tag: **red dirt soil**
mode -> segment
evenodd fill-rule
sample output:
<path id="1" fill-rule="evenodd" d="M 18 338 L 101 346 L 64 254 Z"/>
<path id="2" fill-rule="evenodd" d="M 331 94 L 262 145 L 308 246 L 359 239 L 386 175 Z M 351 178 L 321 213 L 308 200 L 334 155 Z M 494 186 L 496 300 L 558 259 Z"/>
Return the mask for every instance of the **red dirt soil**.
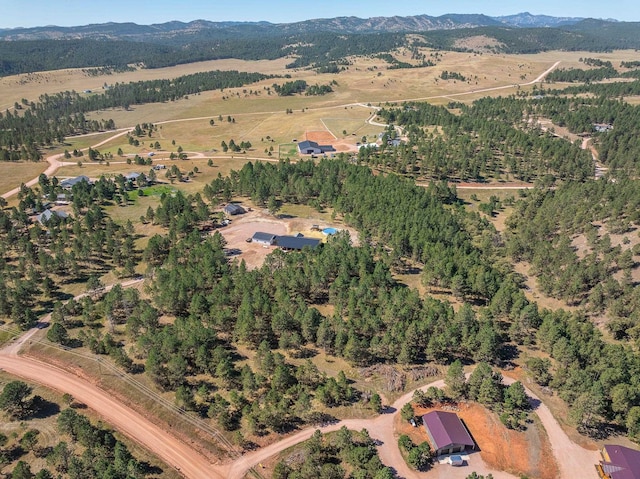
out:
<path id="1" fill-rule="evenodd" d="M 307 140 L 316 142 L 321 145 L 333 144 L 337 138 L 333 134 L 326 130 L 322 130 L 318 131 L 308 131 L 304 134 Z"/>
<path id="2" fill-rule="evenodd" d="M 516 475 L 523 474 L 532 479 L 556 479 L 560 475 L 548 440 L 544 431 L 534 423 L 528 425 L 528 431 L 520 432 L 507 429 L 499 420 L 497 416 L 478 404 L 472 403 L 463 403 L 458 405 L 459 411 L 456 411 L 468 428 L 481 451 L 480 455 L 487 465 L 493 469 L 505 471 Z M 420 443 L 429 439 L 420 421 L 419 427 L 413 427 L 398 416 L 396 426 L 398 434 L 408 434 L 415 443 Z M 413 407 L 418 418 L 431 411 L 443 409 L 438 407 L 426 408 L 421 408 Z"/>
<path id="3" fill-rule="evenodd" d="M 328 131 L 308 131 L 304 134 L 307 140 L 316 142 L 320 145 L 332 145 L 337 152 L 357 152 L 357 146 L 348 142 L 348 140 L 336 138 L 333 134 Z"/>

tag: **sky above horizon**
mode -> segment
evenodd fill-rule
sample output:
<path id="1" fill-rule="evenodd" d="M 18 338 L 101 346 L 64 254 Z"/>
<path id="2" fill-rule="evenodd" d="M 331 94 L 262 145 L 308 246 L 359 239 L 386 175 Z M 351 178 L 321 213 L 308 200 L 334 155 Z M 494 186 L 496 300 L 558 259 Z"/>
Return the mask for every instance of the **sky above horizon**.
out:
<path id="1" fill-rule="evenodd" d="M 480 13 L 492 16 L 510 15 L 525 12 L 554 16 L 585 17 L 634 21 L 640 21 L 640 3 L 636 0 L 615 0 L 607 2 L 591 0 L 540 0 L 533 2 L 502 0 L 487 1 L 461 0 L 436 1 L 430 0 L 402 0 L 394 2 L 387 0 L 319 0 L 315 4 L 292 0 L 185 0 L 136 0 L 0 0 L 0 28 L 30 27 L 51 25 L 72 26 L 111 22 L 132 22 L 145 25 L 176 20 L 186 22 L 199 19 L 214 21 L 268 21 L 274 23 L 286 23 L 318 18 L 328 18 L 342 16 L 356 16 L 362 18 L 381 16 L 407 16 L 423 14 L 437 16 L 449 13 Z"/>

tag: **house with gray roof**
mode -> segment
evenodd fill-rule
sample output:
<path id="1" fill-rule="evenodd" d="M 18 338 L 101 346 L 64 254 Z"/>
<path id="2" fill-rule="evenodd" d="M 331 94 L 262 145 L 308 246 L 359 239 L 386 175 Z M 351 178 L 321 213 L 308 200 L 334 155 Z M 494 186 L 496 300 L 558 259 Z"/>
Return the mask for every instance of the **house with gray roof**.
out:
<path id="1" fill-rule="evenodd" d="M 38 222 L 44 225 L 48 223 L 51 219 L 55 217 L 61 220 L 68 218 L 68 214 L 63 211 L 59 210 L 52 210 L 48 209 L 43 212 L 37 217 Z"/>
<path id="2" fill-rule="evenodd" d="M 468 449 L 475 449 L 475 444 L 467 429 L 457 414 L 449 412 L 439 411 L 433 411 L 424 415 L 422 419 L 433 450 L 436 455 L 442 455 L 462 452 Z"/>
<path id="3" fill-rule="evenodd" d="M 333 152 L 337 150 L 331 145 L 320 145 L 314 141 L 304 140 L 306 141 L 299 142 L 298 145 L 299 152 L 302 154 L 322 154 L 328 152 Z"/>
<path id="4" fill-rule="evenodd" d="M 60 181 L 59 186 L 63 188 L 64 189 L 70 189 L 74 186 L 79 183 L 84 182 L 90 183 L 90 181 L 89 177 L 83 175 L 73 178 L 63 179 L 65 180 Z"/>
<path id="5" fill-rule="evenodd" d="M 640 451 L 635 450 L 630 448 L 618 445 L 605 445 L 601 452 L 603 460 L 595 467 L 601 479 L 640 479 Z"/>
<path id="6" fill-rule="evenodd" d="M 306 247 L 315 248 L 322 242 L 318 239 L 314 238 L 310 238 L 291 236 L 277 236 L 275 240 L 275 244 L 280 248 L 286 250 L 301 250 Z"/>

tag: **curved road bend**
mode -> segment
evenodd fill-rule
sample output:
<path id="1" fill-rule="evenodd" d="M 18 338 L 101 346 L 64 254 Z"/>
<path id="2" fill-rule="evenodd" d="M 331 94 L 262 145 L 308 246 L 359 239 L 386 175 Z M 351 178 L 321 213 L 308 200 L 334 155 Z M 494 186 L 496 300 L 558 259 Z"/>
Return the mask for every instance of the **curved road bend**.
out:
<path id="1" fill-rule="evenodd" d="M 0 355 L 0 367 L 11 374 L 38 383 L 55 390 L 72 394 L 76 399 L 95 411 L 108 423 L 155 454 L 167 464 L 173 467 L 189 479 L 210 479 L 215 478 L 224 479 L 225 476 L 219 474 L 209 460 L 189 446 L 141 415 L 121 403 L 110 393 L 68 372 L 46 363 L 30 358 Z"/>
<path id="2" fill-rule="evenodd" d="M 50 165 L 42 172 L 49 177 L 53 176 L 58 169 L 64 166 L 71 166 L 76 164 L 76 162 L 64 162 L 59 160 L 65 155 L 63 154 L 58 154 L 47 157 L 46 160 Z M 131 131 L 131 128 L 121 129 L 115 134 L 91 147 L 96 148 L 114 139 L 124 135 L 130 131 Z M 19 192 L 21 187 L 16 187 L 0 195 L 3 198 L 7 199 Z M 38 183 L 39 176 L 31 180 L 27 181 L 24 185 L 30 187 Z M 78 135 L 81 136 L 92 136 L 90 135 Z"/>
<path id="3" fill-rule="evenodd" d="M 247 454 L 230 464 L 221 466 L 212 465 L 209 460 L 191 447 L 120 402 L 107 392 L 66 371 L 46 363 L 31 358 L 8 356 L 6 350 L 0 354 L 0 367 L 11 374 L 39 383 L 56 390 L 70 393 L 98 413 L 109 423 L 156 454 L 160 458 L 190 479 L 209 478 L 213 477 L 239 479 L 252 467 L 274 455 L 310 437 L 317 428 L 308 428 L 269 446 Z M 413 393 L 409 392 L 395 401 L 389 414 L 384 414 L 369 420 L 344 420 L 320 429 L 325 432 L 334 431 L 343 426 L 358 430 L 366 428 L 372 438 L 380 442 L 379 452 L 382 462 L 395 468 L 399 475 L 408 479 L 422 479 L 424 475 L 408 468 L 399 451 L 394 431 L 394 418 L 403 405 L 410 401 Z M 585 450 L 571 441 L 544 404 L 540 403 L 535 410 L 547 432 L 554 455 L 560 468 L 562 479 L 585 478 L 596 478 L 594 465 L 598 460 L 598 452 Z M 478 453 L 472 456 L 472 468 L 481 474 L 492 473 L 496 479 L 514 479 L 513 475 L 488 469 Z M 421 387 L 425 389 L 431 386 L 442 387 L 442 380 Z M 447 477 L 453 478 L 454 469 L 447 469 Z M 528 389 L 527 393 L 534 400 L 539 399 Z M 509 384 L 514 381 L 505 377 L 505 383 Z"/>
<path id="4" fill-rule="evenodd" d="M 398 447 L 394 427 L 394 419 L 403 405 L 410 401 L 413 395 L 413 391 L 404 395 L 394 402 L 390 409 L 390 413 L 381 415 L 373 419 L 353 419 L 340 421 L 325 427 L 308 428 L 271 445 L 247 454 L 235 461 L 225 469 L 221 469 L 229 479 L 242 479 L 248 470 L 276 454 L 309 438 L 319 428 L 323 433 L 335 431 L 343 426 L 355 430 L 367 429 L 371 438 L 379 442 L 378 451 L 382 463 L 393 468 L 398 476 L 405 479 L 425 479 L 430 474 L 416 471 L 408 467 Z M 516 476 L 489 468 L 478 454 L 473 454 L 471 467 L 450 469 L 438 468 L 434 469 L 432 473 L 445 471 L 448 479 L 463 479 L 473 470 L 480 474 L 493 474 L 495 479 L 516 479 Z M 431 386 L 444 387 L 444 380 L 438 380 L 420 388 L 424 390 Z"/>
<path id="5" fill-rule="evenodd" d="M 493 470 L 486 465 L 479 454 L 473 454 L 470 467 L 450 469 L 437 468 L 431 473 L 418 473 L 407 466 L 397 446 L 397 439 L 394 433 L 394 418 L 399 410 L 412 399 L 413 391 L 404 395 L 394 402 L 390 409 L 395 413 L 383 414 L 374 419 L 364 420 L 346 420 L 321 428 L 308 428 L 271 445 L 247 454 L 226 467 L 221 466 L 220 470 L 230 479 L 242 479 L 248 470 L 278 453 L 309 438 L 316 429 L 321 429 L 322 432 L 330 432 L 340 429 L 343 425 L 356 430 L 366 428 L 373 439 L 378 440 L 381 444 L 378 448 L 379 455 L 383 463 L 394 468 L 399 476 L 408 479 L 423 479 L 427 477 L 445 477 L 449 479 L 465 478 L 471 470 L 483 475 L 491 473 L 495 479 L 513 479 L 517 477 L 505 472 Z M 597 477 L 594 466 L 600 459 L 598 452 L 585 449 L 571 441 L 545 404 L 527 388 L 525 388 L 527 394 L 533 401 L 536 406 L 534 411 L 538 416 L 547 433 L 553 453 L 559 467 L 561 479 L 585 479 Z M 439 380 L 419 388 L 426 391 L 430 386 L 443 387 L 444 381 Z M 504 383 L 508 385 L 516 381 L 505 376 Z M 440 473 L 446 471 L 444 476 Z M 439 471 L 439 476 L 434 475 Z"/>
<path id="6" fill-rule="evenodd" d="M 461 96 L 478 93 L 494 91 L 512 88 L 518 86 L 517 84 L 507 85 L 452 94 L 390 101 L 388 103 L 399 103 L 407 101 L 416 101 L 440 98 L 445 98 L 451 96 Z M 45 161 L 49 162 L 49 166 L 43 173 L 50 177 L 61 167 L 75 164 L 72 162 L 61 162 L 60 159 L 63 155 L 59 154 L 48 157 Z M 340 108 L 348 106 L 361 106 L 367 108 L 379 109 L 379 107 L 370 106 L 361 101 L 344 105 L 340 105 L 308 109 L 313 111 L 320 110 Z M 546 76 L 558 66 L 561 62 L 557 61 L 553 65 L 543 72 L 535 79 L 529 82 L 520 84 L 526 86 L 543 81 Z M 120 136 L 124 135 L 132 129 L 130 128 L 122 128 L 115 131 L 119 132 L 91 147 L 96 148 Z M 189 121 L 202 120 L 210 119 L 212 117 L 198 117 L 162 121 L 155 124 L 165 124 Z M 0 195 L 6 199 L 18 193 L 21 188 L 17 187 Z M 26 186 L 32 186 L 38 182 L 38 178 L 35 178 L 25 183 Z M 388 126 L 382 124 L 373 122 L 373 117 L 368 119 L 368 123 L 379 126 Z M 272 112 L 261 112 L 265 114 L 273 114 L 279 112 L 274 111 Z M 262 160 L 271 160 L 267 158 L 255 158 Z M 90 136 L 93 134 L 79 135 L 80 136 Z"/>
<path id="7" fill-rule="evenodd" d="M 48 364 L 32 359 L 17 356 L 19 349 L 38 329 L 34 329 L 0 352 L 0 366 L 8 372 L 59 391 L 72 393 L 75 397 L 96 411 L 108 422 L 127 435 L 152 451 L 168 464 L 174 467 L 187 477 L 195 479 L 217 477 L 242 478 L 250 468 L 283 450 L 309 438 L 317 428 L 309 428 L 283 439 L 279 442 L 246 455 L 227 466 L 214 466 L 207 459 L 192 448 L 132 410 L 118 402 L 110 395 L 96 386 L 85 382 L 72 374 Z M 549 436 L 553 451 L 561 470 L 563 479 L 571 479 L 575 477 L 596 477 L 593 466 L 598 460 L 597 452 L 585 450 L 571 441 L 561 428 L 544 403 L 540 402 L 536 411 Z M 398 474 L 408 479 L 425 477 L 407 467 L 398 449 L 393 430 L 394 414 L 384 414 L 374 419 L 366 420 L 345 420 L 320 429 L 326 432 L 337 430 L 344 425 L 354 429 L 368 429 L 372 438 L 380 441 L 379 453 L 383 463 L 394 466 Z M 55 155 L 46 159 L 51 164 L 44 173 L 50 176 L 65 163 L 58 161 L 62 155 Z M 392 406 L 396 411 L 412 398 L 412 391 L 398 399 Z M 557 62 L 528 85 L 539 82 L 561 62 Z M 497 479 L 512 479 L 513 475 L 488 470 Z M 94 146 L 99 146 L 116 137 L 126 134 L 127 129 Z M 18 193 L 19 187 L 1 195 L 6 198 Z M 479 456 L 474 456 L 474 469 L 482 471 L 477 462 L 482 462 Z M 513 87 L 510 85 L 473 92 L 491 91 Z M 441 380 L 422 387 L 442 386 Z M 36 178 L 26 183 L 29 187 L 38 182 Z M 539 399 L 528 390 L 528 394 L 534 399 Z M 513 381 L 505 377 L 506 384 Z M 42 321 L 48 321 L 49 316 Z"/>

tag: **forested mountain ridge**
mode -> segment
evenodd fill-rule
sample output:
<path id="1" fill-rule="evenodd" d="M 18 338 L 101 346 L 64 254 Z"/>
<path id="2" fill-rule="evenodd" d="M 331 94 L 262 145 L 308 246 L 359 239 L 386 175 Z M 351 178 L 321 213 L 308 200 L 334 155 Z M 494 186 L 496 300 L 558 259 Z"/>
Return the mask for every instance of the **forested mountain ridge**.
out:
<path id="1" fill-rule="evenodd" d="M 98 39 L 121 39 L 126 38 L 138 41 L 147 41 L 156 39 L 169 38 L 183 34 L 192 35 L 205 30 L 222 31 L 239 34 L 258 31 L 262 34 L 300 33 L 318 31 L 329 31 L 347 33 L 424 31 L 506 25 L 516 27 L 550 27 L 575 24 L 584 19 L 575 17 L 557 17 L 542 15 L 535 15 L 526 12 L 518 14 L 500 17 L 492 17 L 480 14 L 448 14 L 437 17 L 426 15 L 360 18 L 355 16 L 304 20 L 300 22 L 278 24 L 267 22 L 235 22 L 231 21 L 215 22 L 204 20 L 196 20 L 189 22 L 173 21 L 159 24 L 139 25 L 131 22 L 95 24 L 69 27 L 49 26 L 22 28 L 0 29 L 0 38 L 11 40 L 59 39 L 93 38 Z"/>
<path id="2" fill-rule="evenodd" d="M 157 68 L 200 61 L 231 58 L 250 60 L 283 58 L 288 55 L 299 57 L 290 67 L 300 67 L 340 60 L 347 56 L 376 54 L 388 52 L 400 46 L 460 50 L 459 41 L 471 37 L 482 35 L 495 39 L 499 45 L 493 48 L 502 53 L 531 53 L 549 50 L 581 50 L 602 51 L 627 48 L 640 48 L 640 28 L 634 23 L 574 18 L 559 18 L 524 13 L 516 15 L 494 18 L 485 15 L 451 14 L 433 17 L 427 15 L 362 18 L 354 17 L 341 17 L 280 24 L 265 22 L 216 22 L 197 20 L 187 23 L 176 21 L 150 25 L 140 25 L 133 23 L 108 23 L 69 27 L 48 26 L 29 28 L 0 29 L 0 62 L 0 76 L 57 69 L 139 64 L 147 68 Z M 408 39 L 407 33 L 423 34 L 423 42 Z"/>
<path id="3" fill-rule="evenodd" d="M 495 17 L 494 18 L 507 25 L 518 27 L 556 27 L 575 24 L 581 22 L 585 18 L 575 17 L 559 17 L 544 15 L 534 15 L 528 12 L 522 12 L 522 13 L 511 15 Z"/>
<path id="4" fill-rule="evenodd" d="M 110 24 L 72 33 L 73 29 L 54 27 L 51 33 L 18 34 L 16 30 L 0 32 L 0 64 L 0 76 L 58 69 L 109 66 L 121 67 L 136 64 L 149 68 L 158 68 L 201 61 L 232 58 L 248 60 L 274 59 L 293 56 L 298 58 L 288 66 L 294 68 L 325 65 L 331 62 L 339 62 L 350 56 L 372 55 L 389 52 L 401 46 L 411 49 L 420 47 L 471 52 L 473 48 L 461 46 L 461 40 L 481 36 L 495 40 L 494 52 L 500 53 L 521 54 L 553 50 L 578 51 L 609 51 L 619 49 L 640 48 L 640 28 L 637 23 L 609 22 L 593 20 L 586 20 L 566 28 L 514 28 L 495 22 L 491 25 L 456 24 L 455 28 L 435 30 L 424 29 L 419 22 L 403 22 L 404 30 L 398 31 L 399 20 L 388 19 L 386 30 L 352 32 L 338 19 L 339 28 L 322 21 L 310 21 L 312 27 L 300 30 L 295 24 L 275 27 L 268 23 L 219 25 L 205 28 L 208 22 L 193 22 L 177 29 L 154 29 L 150 27 L 140 27 L 140 31 L 148 33 L 136 33 L 136 24 Z M 410 32 L 420 33 L 421 38 L 415 38 Z"/>

